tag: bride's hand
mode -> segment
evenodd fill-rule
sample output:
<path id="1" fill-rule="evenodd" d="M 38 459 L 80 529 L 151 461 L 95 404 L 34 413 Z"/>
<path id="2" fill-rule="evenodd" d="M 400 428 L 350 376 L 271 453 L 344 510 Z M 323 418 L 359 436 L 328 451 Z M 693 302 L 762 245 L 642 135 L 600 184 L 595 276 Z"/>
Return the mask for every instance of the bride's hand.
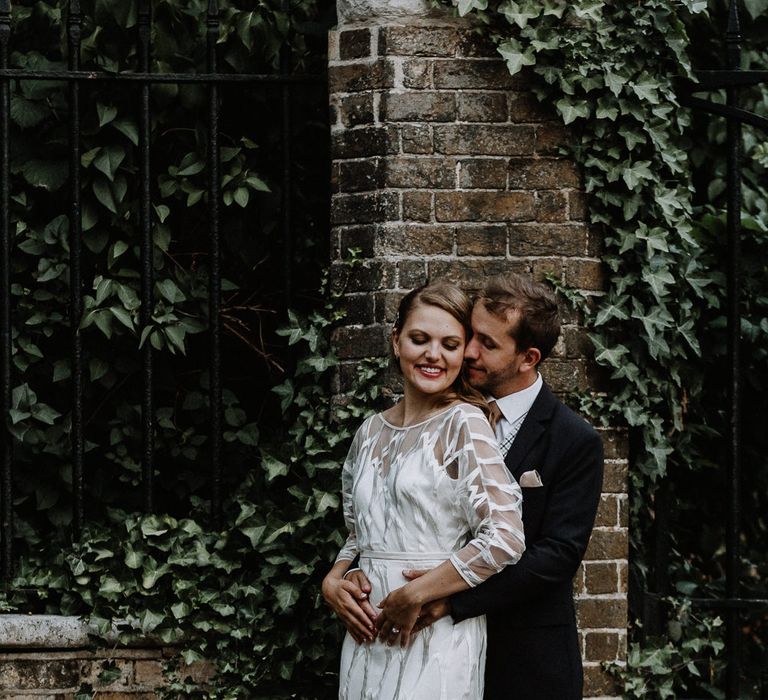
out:
<path id="1" fill-rule="evenodd" d="M 404 647 L 408 645 L 421 609 L 421 602 L 415 599 L 412 593 L 412 589 L 407 585 L 390 592 L 381 602 L 378 606 L 382 611 L 376 621 L 376 626 L 379 632 L 378 637 L 391 645 L 399 638 L 401 646 Z"/>

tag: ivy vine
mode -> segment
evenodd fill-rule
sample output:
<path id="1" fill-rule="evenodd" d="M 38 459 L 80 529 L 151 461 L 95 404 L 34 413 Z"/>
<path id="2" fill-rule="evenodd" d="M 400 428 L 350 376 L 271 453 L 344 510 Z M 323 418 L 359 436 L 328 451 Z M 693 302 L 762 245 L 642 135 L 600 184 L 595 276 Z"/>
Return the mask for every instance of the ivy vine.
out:
<path id="1" fill-rule="evenodd" d="M 583 310 L 598 363 L 608 370 L 608 390 L 579 398 L 580 408 L 597 423 L 629 425 L 633 448 L 631 468 L 633 576 L 647 586 L 650 563 L 647 553 L 655 511 L 654 490 L 663 479 L 671 484 L 677 508 L 672 518 L 670 579 L 678 594 L 722 594 L 724 509 L 717 494 L 722 492 L 725 424 L 724 256 L 724 122 L 691 114 L 677 99 L 681 83 L 695 79 L 691 68 L 713 68 L 713 56 L 724 56 L 725 3 L 711 0 L 649 0 L 642 2 L 503 0 L 453 0 L 461 16 L 472 15 L 497 46 L 512 75 L 526 69 L 533 77 L 533 90 L 571 128 L 572 144 L 567 153 L 582 166 L 591 224 L 599 230 L 605 246 L 601 256 L 608 272 L 606 293 L 587 298 L 568 290 L 566 295 Z M 765 135 L 746 129 L 744 179 L 744 290 L 742 330 L 746 361 L 745 450 L 755 461 L 744 469 L 760 485 L 768 473 L 760 424 L 768 415 L 764 399 L 768 316 L 765 255 L 768 250 L 768 201 Z M 720 697 L 716 675 L 722 669 L 719 619 L 674 614 L 677 599 L 669 609 L 667 636 L 650 640 L 639 630 L 629 657 L 629 670 L 621 672 L 625 690 L 632 697 L 672 697 L 684 690 Z M 744 553 L 743 579 L 751 591 L 765 591 L 766 572 L 760 552 L 768 538 L 768 530 L 760 515 L 766 504 L 758 487 L 745 498 L 746 511 L 760 518 L 758 525 L 745 519 L 744 530 L 751 535 Z M 742 67 L 765 70 L 767 62 L 765 0 L 745 0 L 743 26 L 747 38 Z M 749 624 L 752 683 L 765 669 L 766 621 L 760 617 Z M 744 105 L 760 114 L 768 114 L 768 88 L 743 94 Z M 696 511 L 712 513 L 712 520 L 701 524 Z M 691 638 L 681 647 L 682 634 Z"/>

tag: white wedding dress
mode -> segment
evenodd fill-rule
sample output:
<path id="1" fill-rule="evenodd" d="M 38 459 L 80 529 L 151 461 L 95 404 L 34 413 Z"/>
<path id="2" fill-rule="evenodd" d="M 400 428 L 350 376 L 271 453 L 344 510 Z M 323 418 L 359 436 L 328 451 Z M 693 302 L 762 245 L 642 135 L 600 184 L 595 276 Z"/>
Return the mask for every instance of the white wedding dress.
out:
<path id="1" fill-rule="evenodd" d="M 344 517 L 350 535 L 336 560 L 350 560 L 360 554 L 360 565 L 372 584 L 371 602 L 375 607 L 389 592 L 406 584 L 402 569 L 429 569 L 448 559 L 470 586 L 475 586 L 504 567 L 517 561 L 524 550 L 520 490 L 506 468 L 493 432 L 481 410 L 468 404 L 456 404 L 413 426 L 402 428 L 388 423 L 380 413 L 367 419 L 357 432 L 344 465 L 342 475 Z M 407 648 L 380 642 L 359 644 L 347 633 L 342 649 L 339 698 L 343 700 L 478 700 L 482 699 L 486 633 L 484 616 L 455 623 L 448 616 L 416 634 Z"/>

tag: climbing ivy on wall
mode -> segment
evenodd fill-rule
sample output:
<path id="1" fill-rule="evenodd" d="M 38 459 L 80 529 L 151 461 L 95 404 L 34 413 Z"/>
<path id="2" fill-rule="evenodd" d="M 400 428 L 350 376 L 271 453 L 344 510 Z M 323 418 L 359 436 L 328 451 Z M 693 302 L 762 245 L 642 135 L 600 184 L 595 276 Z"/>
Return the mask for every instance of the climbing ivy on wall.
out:
<path id="1" fill-rule="evenodd" d="M 678 96 L 682 82 L 692 78 L 692 60 L 698 68 L 718 68 L 711 62 L 726 55 L 722 42 L 726 22 L 724 2 L 700 0 L 647 0 L 640 2 L 505 0 L 457 0 L 458 14 L 478 19 L 482 32 L 492 37 L 512 74 L 525 70 L 533 76 L 535 92 L 572 131 L 571 156 L 582 166 L 591 222 L 603 234 L 607 287 L 605 295 L 581 300 L 597 361 L 608 373 L 607 391 L 581 397 L 581 409 L 599 424 L 628 424 L 633 443 L 631 468 L 633 575 L 642 587 L 647 583 L 655 488 L 663 479 L 671 483 L 675 499 L 670 570 L 674 593 L 683 595 L 716 593 L 723 585 L 722 546 L 725 517 L 719 493 L 723 493 L 726 370 L 724 325 L 724 122 L 696 115 L 681 107 Z M 761 425 L 768 417 L 765 401 L 768 336 L 768 189 L 765 136 L 746 130 L 745 147 L 743 344 L 745 359 L 745 453 L 755 460 L 746 466 L 746 479 L 758 485 L 745 496 L 745 531 L 751 535 L 745 548 L 744 579 L 750 590 L 765 590 L 766 571 L 762 555 L 768 535 L 764 520 L 757 526 L 746 513 L 762 518 L 767 471 Z M 634 644 L 624 676 L 626 692 L 634 697 L 672 697 L 683 691 L 718 696 L 720 629 L 717 619 L 677 613 L 681 600 L 671 607 L 667 637 Z M 743 27 L 747 40 L 742 67 L 765 70 L 768 61 L 766 1 L 746 0 Z M 751 670 L 758 675 L 765 664 L 765 620 L 747 623 L 756 656 Z M 744 105 L 762 114 L 768 113 L 768 87 L 743 95 Z M 702 524 L 695 513 L 710 512 L 712 520 Z"/>

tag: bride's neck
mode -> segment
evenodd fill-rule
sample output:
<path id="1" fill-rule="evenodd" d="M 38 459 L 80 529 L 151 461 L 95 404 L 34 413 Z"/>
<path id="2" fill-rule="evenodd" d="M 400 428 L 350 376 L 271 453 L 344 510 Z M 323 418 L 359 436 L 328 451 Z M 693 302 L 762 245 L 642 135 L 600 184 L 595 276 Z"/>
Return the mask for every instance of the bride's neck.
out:
<path id="1" fill-rule="evenodd" d="M 400 405 L 401 409 L 400 416 L 402 425 L 406 426 L 418 423 L 440 408 L 445 397 L 444 394 L 430 395 L 426 395 L 411 391 L 406 388 Z"/>

